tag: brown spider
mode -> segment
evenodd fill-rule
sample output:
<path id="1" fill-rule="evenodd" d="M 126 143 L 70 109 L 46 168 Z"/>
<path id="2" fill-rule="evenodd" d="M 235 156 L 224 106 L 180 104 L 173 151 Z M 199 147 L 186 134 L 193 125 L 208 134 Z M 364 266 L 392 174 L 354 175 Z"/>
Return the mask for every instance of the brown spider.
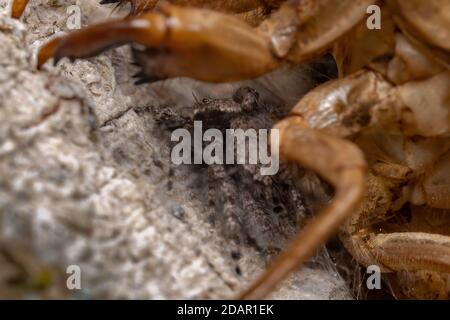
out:
<path id="1" fill-rule="evenodd" d="M 285 62 L 299 64 L 331 51 L 339 67 L 341 79 L 328 82 L 309 93 L 296 105 L 289 116 L 277 125 L 281 133 L 280 150 L 282 156 L 316 172 L 335 188 L 335 198 L 301 232 L 252 287 L 242 294 L 242 298 L 257 299 L 265 297 L 280 281 L 314 255 L 317 249 L 337 230 L 345 246 L 362 265 L 378 265 L 383 272 L 394 274 L 400 292 L 408 297 L 449 299 L 450 293 L 450 6 L 449 0 L 298 0 L 294 1 L 268 0 L 189 1 L 175 0 L 157 6 L 156 10 L 146 11 L 155 7 L 156 0 L 128 0 L 132 6 L 131 15 L 125 19 L 98 24 L 53 40 L 42 47 L 38 56 L 39 67 L 52 57 L 57 61 L 64 57 L 72 59 L 91 57 L 109 48 L 129 43 L 141 46 L 133 52 L 147 79 L 152 80 L 185 76 L 208 82 L 224 82 L 254 78 L 274 70 Z M 367 26 L 367 8 L 375 3 L 382 9 L 382 29 L 370 30 Z M 21 9 L 26 1 L 18 0 L 15 7 Z"/>

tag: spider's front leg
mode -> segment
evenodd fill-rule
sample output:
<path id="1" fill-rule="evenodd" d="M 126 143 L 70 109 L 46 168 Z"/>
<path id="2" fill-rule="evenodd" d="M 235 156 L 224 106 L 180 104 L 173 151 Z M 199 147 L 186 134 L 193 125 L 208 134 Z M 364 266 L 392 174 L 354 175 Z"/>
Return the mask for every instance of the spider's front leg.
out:
<path id="1" fill-rule="evenodd" d="M 56 62 L 65 56 L 72 59 L 91 57 L 107 49 L 129 43 L 141 45 L 141 50 L 135 50 L 136 58 L 146 76 L 157 79 L 180 77 L 190 77 L 198 80 L 212 82 L 225 82 L 253 78 L 266 73 L 276 68 L 280 62 L 272 53 L 270 49 L 270 39 L 264 34 L 253 28 L 238 18 L 214 11 L 180 7 L 167 4 L 161 6 L 159 12 L 151 12 L 122 20 L 107 22 L 95 25 L 52 40 L 41 48 L 38 58 L 38 67 L 54 56 Z"/>

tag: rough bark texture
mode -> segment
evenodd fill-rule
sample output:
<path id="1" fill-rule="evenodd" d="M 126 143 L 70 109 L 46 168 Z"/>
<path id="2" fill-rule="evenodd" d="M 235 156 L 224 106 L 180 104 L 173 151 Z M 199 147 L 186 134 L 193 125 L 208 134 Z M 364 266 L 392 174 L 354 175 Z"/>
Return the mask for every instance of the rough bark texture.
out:
<path id="1" fill-rule="evenodd" d="M 43 72 L 36 71 L 33 64 L 36 48 L 55 32 L 66 31 L 67 7 L 75 3 L 81 7 L 83 25 L 107 18 L 111 8 L 100 7 L 97 1 L 31 1 L 22 23 L 7 18 L 6 0 L 0 1 L 0 297 L 51 297 L 168 299 L 191 298 L 232 298 L 263 270 L 271 256 L 245 243 L 237 244 L 224 236 L 218 225 L 210 222 L 211 209 L 199 196 L 205 191 L 191 183 L 196 173 L 187 168 L 174 169 L 169 162 L 167 141 L 157 134 L 161 129 L 149 113 L 142 115 L 142 108 L 182 110 L 194 106 L 195 98 L 228 98 L 241 84 L 210 86 L 183 79 L 137 87 L 132 84 L 132 75 L 136 70 L 128 63 L 131 59 L 128 48 L 124 47 L 85 61 L 61 62 L 58 67 L 47 66 Z M 274 298 L 297 299 L 326 299 L 349 298 L 348 292 L 326 253 L 322 252 L 311 265 L 294 274 L 273 294 Z M 274 82 L 272 76 L 246 83 L 261 92 L 266 102 L 288 106 L 314 83 L 306 69 L 300 69 Z M 66 267 L 77 264 L 82 269 L 82 291 L 66 290 Z"/>

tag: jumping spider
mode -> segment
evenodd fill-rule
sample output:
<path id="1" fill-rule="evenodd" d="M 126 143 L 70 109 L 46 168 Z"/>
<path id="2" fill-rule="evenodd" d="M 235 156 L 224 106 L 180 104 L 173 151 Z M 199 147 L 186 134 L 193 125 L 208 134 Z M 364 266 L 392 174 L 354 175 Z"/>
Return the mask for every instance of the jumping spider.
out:
<path id="1" fill-rule="evenodd" d="M 211 221 L 219 226 L 225 236 L 237 242 L 252 245 L 261 252 L 272 253 L 285 247 L 287 241 L 295 235 L 307 211 L 303 198 L 297 189 L 286 165 L 282 163 L 278 174 L 262 176 L 260 170 L 261 164 L 203 164 L 189 167 L 197 172 L 200 177 L 194 184 L 196 190 L 201 190 L 203 185 L 207 185 L 206 200 L 212 208 Z M 197 101 L 193 109 L 185 114 L 180 114 L 168 107 L 160 109 L 148 108 L 156 122 L 169 133 L 178 128 L 187 128 L 192 134 L 194 121 L 202 121 L 203 131 L 211 128 L 219 130 L 224 134 L 227 129 L 241 129 L 245 131 L 249 129 L 270 129 L 273 125 L 272 119 L 280 110 L 260 102 L 258 91 L 248 87 L 242 87 L 233 94 L 232 98 L 218 99 L 205 98 Z"/>

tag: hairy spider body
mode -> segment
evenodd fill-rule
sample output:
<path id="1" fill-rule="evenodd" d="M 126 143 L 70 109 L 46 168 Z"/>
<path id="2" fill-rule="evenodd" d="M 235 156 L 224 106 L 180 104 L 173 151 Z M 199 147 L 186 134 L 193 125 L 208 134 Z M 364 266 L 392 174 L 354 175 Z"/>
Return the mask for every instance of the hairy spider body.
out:
<path id="1" fill-rule="evenodd" d="M 41 48 L 38 59 L 39 67 L 52 57 L 57 61 L 62 58 L 88 58 L 114 46 L 131 43 L 147 48 L 134 51 L 136 59 L 147 79 L 152 80 L 185 76 L 208 82 L 224 82 L 254 78 L 269 72 L 286 62 L 299 64 L 329 52 L 333 54 L 340 70 L 340 79 L 328 82 L 309 93 L 296 105 L 289 116 L 277 125 L 281 132 L 280 151 L 282 156 L 316 172 L 336 188 L 334 198 L 301 232 L 298 236 L 241 298 L 262 299 L 284 278 L 308 259 L 337 231 L 350 253 L 363 265 L 379 265 L 383 272 L 395 274 L 401 292 L 409 297 L 428 298 L 449 298 L 450 284 L 450 46 L 450 2 L 446 0 L 369 0 L 223 1 L 219 2 L 195 1 L 196 8 L 180 1 L 160 5 L 153 11 L 156 1 L 119 1 L 132 3 L 132 14 L 125 19 L 98 24 L 53 40 Z M 366 25 L 367 9 L 375 3 L 382 9 L 381 29 L 370 30 Z M 253 20 L 248 13 L 256 10 L 263 13 Z"/>

